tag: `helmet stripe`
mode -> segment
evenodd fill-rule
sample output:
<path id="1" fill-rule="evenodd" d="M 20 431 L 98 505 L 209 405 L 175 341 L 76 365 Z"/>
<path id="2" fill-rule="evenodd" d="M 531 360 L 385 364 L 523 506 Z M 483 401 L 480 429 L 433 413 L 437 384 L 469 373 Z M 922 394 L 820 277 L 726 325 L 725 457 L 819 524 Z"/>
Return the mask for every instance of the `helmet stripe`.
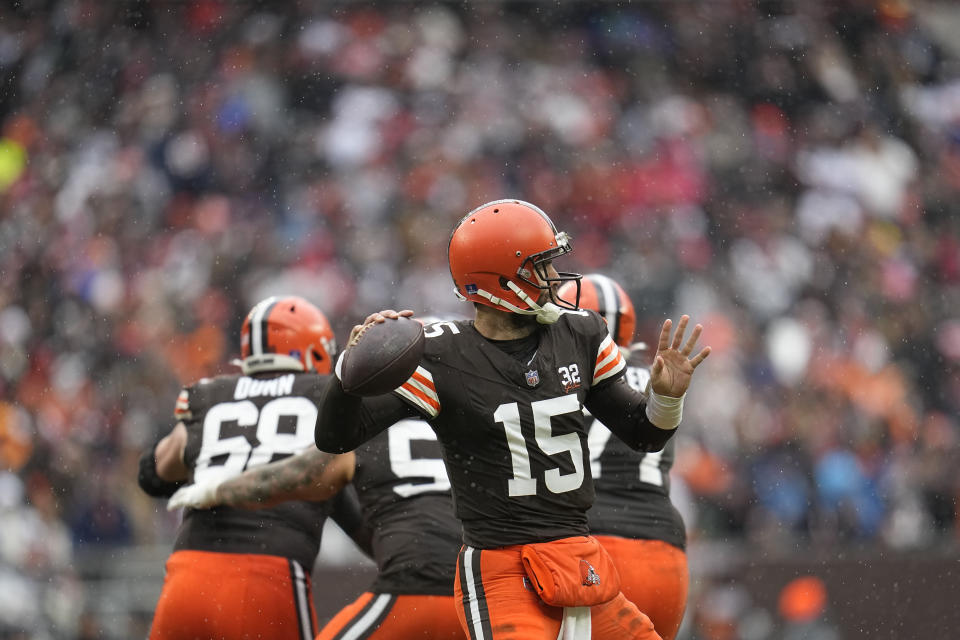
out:
<path id="1" fill-rule="evenodd" d="M 620 313 L 621 303 L 619 294 L 613 282 L 607 277 L 598 275 L 590 278 L 597 290 L 598 302 L 598 309 L 607 321 L 608 327 L 614 341 L 619 344 L 620 320 Z"/>
<path id="2" fill-rule="evenodd" d="M 267 342 L 268 332 L 268 317 L 277 302 L 277 297 L 270 297 L 260 302 L 251 312 L 250 326 L 251 334 L 251 353 L 258 356 L 266 353 L 270 353 Z"/>

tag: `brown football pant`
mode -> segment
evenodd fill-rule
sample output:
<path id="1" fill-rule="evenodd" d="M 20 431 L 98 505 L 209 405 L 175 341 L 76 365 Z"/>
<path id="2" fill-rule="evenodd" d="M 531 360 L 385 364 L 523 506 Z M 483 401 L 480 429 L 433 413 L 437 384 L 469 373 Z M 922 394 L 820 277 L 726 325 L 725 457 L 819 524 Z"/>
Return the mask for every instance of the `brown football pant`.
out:
<path id="1" fill-rule="evenodd" d="M 523 567 L 520 556 L 522 547 L 518 545 L 489 550 L 481 550 L 470 547 L 462 547 L 458 560 L 455 594 L 459 619 L 470 640 L 556 640 L 561 626 L 564 611 L 562 607 L 551 606 L 541 601 L 530 584 Z M 590 608 L 592 636 L 595 640 L 662 640 L 647 617 L 621 593 L 611 601 Z M 572 579 L 580 581 L 579 574 Z"/>
<path id="2" fill-rule="evenodd" d="M 237 640 L 272 639 L 313 640 L 316 627 L 316 618 L 310 588 L 310 578 L 296 561 L 277 556 L 189 551 L 176 551 L 167 560 L 164 584 L 156 609 L 150 633 L 149 640 Z"/>
<path id="3" fill-rule="evenodd" d="M 637 540 L 610 536 L 596 535 L 598 539 L 613 559 L 620 576 L 622 593 L 651 619 L 657 632 L 665 640 L 674 640 L 684 615 L 688 591 L 689 576 L 686 555 L 684 551 L 663 541 L 653 540 Z"/>
<path id="4" fill-rule="evenodd" d="M 453 596 L 425 595 L 402 595 L 365 592 L 353 603 L 345 607 L 320 631 L 317 640 L 389 640 L 403 638 L 422 640 L 464 640 L 464 635 L 458 620 Z"/>

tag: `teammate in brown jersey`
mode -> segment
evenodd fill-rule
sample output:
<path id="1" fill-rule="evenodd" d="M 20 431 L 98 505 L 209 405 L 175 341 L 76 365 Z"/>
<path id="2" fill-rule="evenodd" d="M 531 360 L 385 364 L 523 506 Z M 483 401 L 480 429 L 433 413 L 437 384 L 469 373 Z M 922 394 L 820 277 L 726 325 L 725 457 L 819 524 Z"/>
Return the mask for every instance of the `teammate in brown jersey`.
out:
<path id="1" fill-rule="evenodd" d="M 597 419 L 590 426 L 588 438 L 596 498 L 588 514 L 590 529 L 614 560 L 618 570 L 624 595 L 649 617 L 664 640 L 673 640 L 682 622 L 688 590 L 688 570 L 685 550 L 686 538 L 684 522 L 669 498 L 669 472 L 673 464 L 675 443 L 672 439 L 658 452 L 633 451 L 615 436 Z M 633 304 L 623 288 L 615 280 L 600 274 L 590 274 L 583 277 L 579 307 L 596 311 L 604 318 L 610 333 L 626 359 L 625 379 L 629 385 L 645 393 L 649 381 L 650 351 L 646 344 L 632 342 L 636 324 L 636 316 Z M 574 287 L 566 286 L 559 291 L 560 298 L 575 296 Z"/>
<path id="2" fill-rule="evenodd" d="M 455 594 L 461 625 L 472 640 L 555 640 L 565 618 L 568 637 L 605 638 L 659 638 L 649 619 L 620 593 L 618 576 L 607 554 L 589 534 L 586 512 L 594 498 L 587 442 L 586 408 L 632 448 L 660 451 L 679 423 L 683 397 L 695 368 L 709 355 L 709 347 L 692 356 L 701 328 L 698 324 L 684 342 L 688 318 L 683 316 L 671 339 L 671 320 L 664 321 L 651 371 L 651 394 L 644 396 L 623 381 L 624 361 L 599 315 L 558 298 L 557 289 L 566 281 L 579 281 L 580 275 L 557 273 L 552 260 L 570 251 L 569 240 L 538 207 L 521 201 L 503 200 L 480 206 L 462 219 L 451 235 L 448 256 L 458 295 L 475 303 L 474 321 L 448 323 L 427 334 L 425 353 L 417 372 L 392 394 L 367 399 L 345 394 L 337 378 L 332 378 L 322 400 L 314 436 L 319 450 L 347 452 L 404 417 L 426 418 L 440 440 L 465 543 L 458 560 Z M 364 324 L 413 313 L 388 310 L 369 315 Z"/>
<path id="3" fill-rule="evenodd" d="M 424 421 L 408 419 L 394 425 L 343 457 L 356 460 L 354 464 L 337 466 L 343 477 L 340 482 L 350 481 L 358 496 L 365 526 L 360 546 L 369 551 L 378 566 L 378 574 L 369 589 L 333 617 L 320 631 L 316 640 L 392 640 L 398 638 L 416 638 L 422 640 L 461 640 L 465 637 L 458 621 L 453 596 L 455 565 L 460 545 L 460 526 L 454 515 L 449 484 L 436 436 Z M 329 468 L 322 465 L 325 453 L 314 450 L 248 471 L 214 487 L 195 486 L 182 488 L 169 500 L 172 507 L 208 508 L 217 505 L 251 507 L 268 506 L 303 495 L 300 488 L 314 486 L 321 497 L 330 481 Z"/>
<path id="4" fill-rule="evenodd" d="M 336 348 L 328 321 L 317 308 L 299 297 L 263 299 L 247 316 L 242 327 L 242 373 L 202 380 L 183 389 L 175 405 L 176 427 L 141 459 L 140 485 L 151 495 L 162 495 L 185 479 L 208 488 L 251 468 L 310 449 L 317 410 L 314 396 L 324 381 Z M 312 640 L 316 632 L 316 617 L 310 591 L 310 575 L 328 508 L 322 503 L 299 501 L 256 512 L 229 508 L 186 511 L 171 555 L 166 564 L 166 575 L 150 631 L 151 640 L 173 640 L 201 638 L 293 637 Z M 314 460 L 316 468 L 330 472 L 321 478 L 322 492 L 313 487 L 302 495 L 313 499 L 331 496 L 340 489 L 338 467 L 351 458 L 327 455 Z"/>

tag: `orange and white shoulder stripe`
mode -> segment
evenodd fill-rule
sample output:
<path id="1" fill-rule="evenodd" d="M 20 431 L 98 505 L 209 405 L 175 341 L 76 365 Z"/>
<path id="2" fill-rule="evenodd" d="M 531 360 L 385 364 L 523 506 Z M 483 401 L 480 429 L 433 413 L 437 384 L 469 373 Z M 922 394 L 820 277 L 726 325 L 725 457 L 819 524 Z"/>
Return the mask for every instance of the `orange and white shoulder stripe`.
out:
<path id="1" fill-rule="evenodd" d="M 440 403 L 432 375 L 429 371 L 422 366 L 418 367 L 408 380 L 393 392 L 396 393 L 419 408 L 432 418 L 437 416 L 440 411 Z"/>
<path id="2" fill-rule="evenodd" d="M 177 399 L 174 412 L 174 418 L 179 421 L 180 420 L 190 419 L 192 417 L 192 413 L 189 402 L 189 393 L 187 389 L 182 389 Z"/>
<path id="3" fill-rule="evenodd" d="M 625 367 L 626 363 L 618 347 L 608 335 L 602 342 L 599 347 L 593 377 L 593 384 L 596 384 L 622 371 Z"/>

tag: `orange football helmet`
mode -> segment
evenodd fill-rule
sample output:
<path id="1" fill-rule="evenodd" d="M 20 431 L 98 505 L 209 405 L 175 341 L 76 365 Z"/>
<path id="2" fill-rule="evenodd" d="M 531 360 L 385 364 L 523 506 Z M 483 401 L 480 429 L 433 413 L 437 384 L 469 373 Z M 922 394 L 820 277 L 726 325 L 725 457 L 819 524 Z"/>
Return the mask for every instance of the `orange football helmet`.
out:
<path id="1" fill-rule="evenodd" d="M 520 314 L 537 316 L 539 323 L 550 324 L 559 318 L 560 308 L 576 309 L 578 304 L 559 299 L 554 293 L 554 285 L 574 282 L 578 289 L 581 276 L 575 273 L 558 273 L 556 277 L 550 277 L 546 269 L 552 260 L 571 251 L 569 235 L 558 231 L 550 218 L 535 205 L 515 199 L 504 199 L 485 204 L 468 213 L 454 228 L 448 246 L 449 266 L 458 297 L 498 309 Z M 540 305 L 541 296 L 548 293 L 549 301 Z"/>
<path id="2" fill-rule="evenodd" d="M 300 296 L 268 297 L 255 305 L 245 318 L 241 331 L 241 368 L 245 374 L 283 370 L 311 371 L 323 374 L 330 373 L 336 352 L 336 341 L 328 319 L 319 309 Z"/>
<path id="3" fill-rule="evenodd" d="M 621 347 L 630 347 L 636 325 L 636 316 L 633 304 L 623 288 L 613 279 L 601 274 L 588 274 L 583 277 L 579 295 L 579 306 L 584 309 L 594 310 L 606 320 L 612 339 Z M 558 293 L 559 297 L 569 299 L 574 292 L 570 284 L 565 284 Z"/>

